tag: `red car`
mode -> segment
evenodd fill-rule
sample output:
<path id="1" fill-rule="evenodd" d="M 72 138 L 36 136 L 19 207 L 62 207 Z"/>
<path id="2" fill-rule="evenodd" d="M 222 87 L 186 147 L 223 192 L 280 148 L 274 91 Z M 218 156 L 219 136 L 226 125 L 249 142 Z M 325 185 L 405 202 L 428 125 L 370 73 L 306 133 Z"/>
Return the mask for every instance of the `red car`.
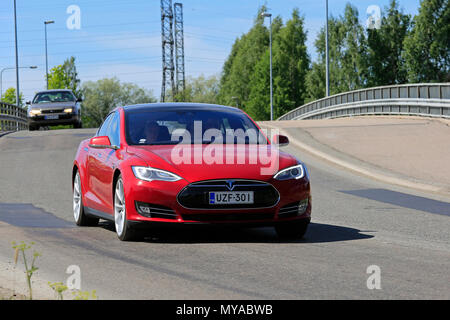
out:
<path id="1" fill-rule="evenodd" d="M 279 237 L 301 238 L 306 232 L 311 216 L 310 180 L 305 165 L 292 155 L 279 151 L 278 147 L 288 144 L 288 138 L 281 135 L 274 135 L 271 143 L 267 136 L 249 116 L 237 108 L 216 105 L 183 103 L 161 103 L 118 107 L 109 114 L 93 138 L 81 142 L 73 166 L 73 213 L 77 226 L 96 225 L 100 219 L 113 220 L 119 240 L 130 240 L 137 234 L 136 230 L 156 224 L 227 224 L 251 226 L 274 226 Z"/>

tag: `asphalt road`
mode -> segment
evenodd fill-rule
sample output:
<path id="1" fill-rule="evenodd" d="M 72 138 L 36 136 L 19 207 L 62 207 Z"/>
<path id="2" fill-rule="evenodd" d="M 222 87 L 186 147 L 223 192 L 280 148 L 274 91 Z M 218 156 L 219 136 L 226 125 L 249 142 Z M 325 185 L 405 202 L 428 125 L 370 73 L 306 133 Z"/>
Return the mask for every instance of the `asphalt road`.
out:
<path id="1" fill-rule="evenodd" d="M 312 222 L 304 240 L 289 242 L 280 242 L 271 228 L 241 230 L 221 228 L 188 228 L 157 233 L 141 242 L 119 242 L 112 225 L 105 222 L 98 227 L 80 228 L 73 223 L 71 205 L 71 167 L 79 142 L 93 134 L 93 129 L 21 132 L 3 136 L 0 141 L 0 262 L 11 265 L 13 257 L 11 241 L 35 241 L 35 247 L 42 255 L 38 260 L 38 277 L 50 281 L 65 281 L 69 275 L 65 273 L 69 265 L 80 266 L 82 290 L 96 290 L 100 299 L 450 299 L 450 200 L 388 185 L 366 179 L 323 163 L 292 147 L 284 148 L 306 162 L 312 181 L 313 207 Z M 367 268 L 373 265 L 380 267 L 381 289 L 367 289 Z"/>

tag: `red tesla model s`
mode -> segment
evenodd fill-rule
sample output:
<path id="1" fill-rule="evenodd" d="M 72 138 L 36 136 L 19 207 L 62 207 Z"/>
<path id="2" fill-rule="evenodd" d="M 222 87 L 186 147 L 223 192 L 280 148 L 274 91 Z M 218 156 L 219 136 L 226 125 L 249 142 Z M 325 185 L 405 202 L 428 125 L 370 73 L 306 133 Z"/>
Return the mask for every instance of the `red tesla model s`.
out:
<path id="1" fill-rule="evenodd" d="M 73 213 L 77 226 L 97 225 L 100 218 L 114 222 L 119 240 L 130 240 L 136 236 L 136 230 L 143 229 L 155 224 L 227 224 L 251 226 L 274 226 L 280 238 L 301 238 L 305 233 L 311 218 L 311 204 L 309 175 L 304 164 L 292 155 L 279 151 L 279 147 L 288 144 L 288 137 L 274 134 L 270 142 L 267 134 L 244 112 L 236 108 L 218 105 L 183 103 L 162 103 L 127 106 L 116 108 L 106 118 L 93 138 L 82 141 L 78 149 L 73 167 Z"/>

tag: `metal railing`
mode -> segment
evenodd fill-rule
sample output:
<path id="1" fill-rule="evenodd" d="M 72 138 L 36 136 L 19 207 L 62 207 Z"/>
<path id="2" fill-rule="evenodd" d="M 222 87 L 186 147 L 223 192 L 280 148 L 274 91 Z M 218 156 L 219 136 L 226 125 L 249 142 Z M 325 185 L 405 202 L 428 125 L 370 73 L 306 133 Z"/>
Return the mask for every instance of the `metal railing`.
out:
<path id="1" fill-rule="evenodd" d="M 284 120 L 317 119 L 364 115 L 413 115 L 435 117 L 450 118 L 450 83 L 429 83 L 427 84 L 415 84 L 397 85 L 377 87 L 357 90 L 334 95 L 311 102 L 297 108 L 289 112 L 276 120 Z"/>
<path id="2" fill-rule="evenodd" d="M 27 113 L 26 109 L 2 102 L 0 100 L 0 132 L 11 131 L 27 130 L 28 128 L 27 117 Z"/>

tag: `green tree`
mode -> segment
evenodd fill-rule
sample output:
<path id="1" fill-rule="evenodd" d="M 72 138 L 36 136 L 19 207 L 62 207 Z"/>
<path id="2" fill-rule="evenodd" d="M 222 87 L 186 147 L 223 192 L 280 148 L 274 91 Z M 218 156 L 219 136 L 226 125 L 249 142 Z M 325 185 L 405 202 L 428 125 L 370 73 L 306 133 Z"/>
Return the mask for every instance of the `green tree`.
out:
<path id="1" fill-rule="evenodd" d="M 407 73 L 403 57 L 404 46 L 403 44 L 404 40 L 408 34 L 411 19 L 410 15 L 404 14 L 400 11 L 396 0 L 391 0 L 389 8 L 386 8 L 381 21 L 381 25 L 379 29 L 367 29 L 367 52 L 366 59 L 368 75 L 368 87 L 383 85 L 407 83 Z"/>
<path id="2" fill-rule="evenodd" d="M 366 44 L 366 39 L 363 26 L 359 22 L 359 15 L 358 10 L 353 6 L 347 3 L 343 20 L 343 30 L 344 34 L 343 39 L 343 48 L 341 65 L 342 71 L 341 75 L 342 79 L 342 84 L 346 90 L 355 90 L 366 86 L 367 71 L 365 67 L 364 59 L 364 55 Z"/>
<path id="3" fill-rule="evenodd" d="M 269 45 L 269 30 L 264 24 L 264 19 L 260 14 L 266 11 L 266 7 L 262 6 L 258 11 L 253 27 L 245 34 L 240 38 L 235 41 L 230 55 L 224 65 L 220 83 L 220 90 L 218 98 L 219 103 L 224 104 L 235 104 L 236 99 L 240 101 L 239 105 L 242 109 L 246 110 L 250 94 L 250 81 L 257 64 L 268 49 Z M 275 17 L 272 22 L 272 30 L 273 36 L 275 38 L 282 24 L 281 17 Z"/>
<path id="4" fill-rule="evenodd" d="M 344 15 L 337 18 L 330 17 L 328 22 L 329 26 L 329 57 L 330 93 L 331 95 L 346 91 L 355 90 L 367 86 L 367 63 L 365 59 L 365 53 L 367 45 L 367 40 L 363 28 L 359 23 L 357 10 L 354 6 L 347 4 Z M 326 64 L 325 29 L 322 28 L 315 42 L 316 51 L 318 52 L 318 60 L 313 63 L 311 69 L 306 78 L 307 88 L 307 101 L 319 99 L 325 97 L 325 68 Z"/>
<path id="5" fill-rule="evenodd" d="M 302 105 L 306 96 L 306 90 L 305 79 L 308 71 L 310 60 L 307 53 L 306 42 L 306 33 L 304 29 L 304 18 L 300 16 L 298 9 L 294 9 L 291 18 L 284 26 L 280 27 L 276 37 L 273 40 L 273 74 L 274 118 L 276 118 L 298 106 Z M 248 111 L 251 116 L 259 120 L 265 120 L 270 119 L 270 54 L 267 48 L 265 53 L 255 67 L 250 84 L 250 95 L 248 103 Z"/>
<path id="6" fill-rule="evenodd" d="M 82 87 L 84 98 L 82 115 L 83 113 L 83 125 L 87 127 L 98 127 L 110 111 L 119 106 L 142 103 L 151 103 L 157 101 L 152 92 L 131 83 L 122 83 L 116 78 L 106 78 L 94 82 L 91 81 L 83 83 Z"/>
<path id="7" fill-rule="evenodd" d="M 16 89 L 12 87 L 10 87 L 4 92 L 1 98 L 1 101 L 9 104 L 16 105 Z M 21 92 L 19 95 L 19 106 L 22 107 L 23 107 L 23 95 Z"/>
<path id="8" fill-rule="evenodd" d="M 50 71 L 48 77 L 48 89 L 71 89 L 78 98 L 82 98 L 82 91 L 80 87 L 80 82 L 76 68 L 75 62 L 75 58 L 73 56 L 65 60 L 63 64 L 53 67 Z"/>
<path id="9" fill-rule="evenodd" d="M 333 17 L 329 17 L 328 25 L 329 35 L 328 39 L 329 45 L 329 67 L 330 94 L 334 94 L 345 91 L 346 87 L 342 84 L 342 52 L 344 51 L 343 42 L 344 41 L 343 22 L 339 19 Z M 325 29 L 323 27 L 314 42 L 318 56 L 317 61 L 313 62 L 311 69 L 306 78 L 308 102 L 310 100 L 316 100 L 324 97 L 326 89 L 325 84 L 326 58 L 325 35 Z"/>
<path id="10" fill-rule="evenodd" d="M 405 40 L 405 50 L 404 54 L 409 82 L 426 82 L 430 81 L 439 82 L 450 81 L 450 9 L 449 0 L 422 0 L 420 6 L 418 15 L 414 17 L 412 30 Z"/>
<path id="11" fill-rule="evenodd" d="M 219 89 L 220 83 L 218 77 L 214 75 L 207 78 L 203 75 L 196 78 L 192 77 L 188 77 L 186 80 L 185 91 L 177 94 L 177 101 L 190 102 L 206 103 L 210 103 L 214 104 L 217 103 L 217 97 L 219 93 Z M 169 97 L 171 94 L 169 91 Z"/>

